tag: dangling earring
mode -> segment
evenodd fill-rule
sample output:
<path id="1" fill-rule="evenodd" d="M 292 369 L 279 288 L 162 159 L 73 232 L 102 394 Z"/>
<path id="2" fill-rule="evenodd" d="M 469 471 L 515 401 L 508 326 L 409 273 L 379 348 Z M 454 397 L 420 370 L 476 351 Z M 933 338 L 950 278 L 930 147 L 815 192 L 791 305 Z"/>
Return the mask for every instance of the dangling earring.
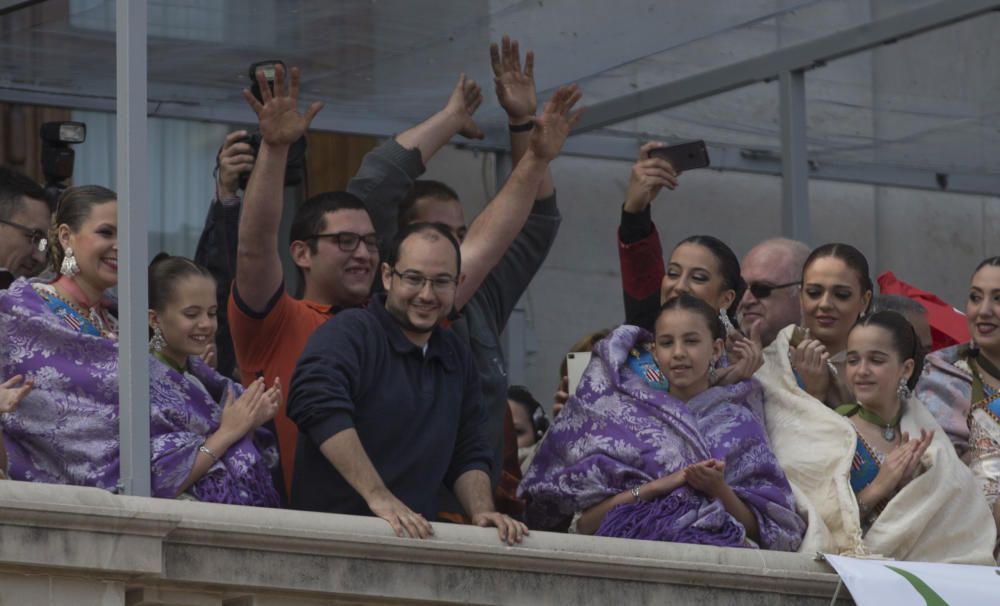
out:
<path id="1" fill-rule="evenodd" d="M 63 261 L 60 268 L 60 272 L 63 276 L 72 277 L 80 273 L 80 270 L 71 247 L 66 247 Z"/>
<path id="2" fill-rule="evenodd" d="M 150 348 L 156 352 L 162 352 L 166 344 L 161 328 L 158 325 L 153 328 L 153 335 L 150 341 Z"/>
<path id="3" fill-rule="evenodd" d="M 715 385 L 717 381 L 717 374 L 716 365 L 717 363 L 715 359 L 711 359 L 708 369 L 708 381 L 710 385 Z"/>
<path id="4" fill-rule="evenodd" d="M 725 309 L 721 309 L 719 312 L 719 316 L 720 320 L 724 327 L 725 332 L 727 335 L 736 331 L 736 330 L 729 317 Z"/>
<path id="5" fill-rule="evenodd" d="M 907 380 L 901 377 L 897 391 L 897 395 L 900 401 L 904 402 L 908 400 L 911 396 L 912 392 L 907 384 Z"/>

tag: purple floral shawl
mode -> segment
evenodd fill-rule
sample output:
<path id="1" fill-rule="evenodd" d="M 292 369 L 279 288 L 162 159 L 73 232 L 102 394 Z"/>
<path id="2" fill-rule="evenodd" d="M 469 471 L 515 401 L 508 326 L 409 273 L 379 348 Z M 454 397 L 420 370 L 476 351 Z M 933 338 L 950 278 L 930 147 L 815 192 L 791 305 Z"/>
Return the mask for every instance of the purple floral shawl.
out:
<path id="1" fill-rule="evenodd" d="M 8 452 L 11 479 L 97 487 L 116 492 L 119 475 L 118 345 L 114 340 L 82 334 L 58 318 L 27 281 L 19 279 L 0 295 L 0 377 L 21 374 L 34 379 L 35 387 L 14 412 L 0 417 Z M 217 427 L 225 390 L 232 389 L 237 396 L 243 390 L 197 359 L 190 359 L 191 372 L 206 389 L 150 356 L 152 478 L 153 496 L 173 498 L 191 470 L 200 445 Z M 242 438 L 187 492 L 202 501 L 271 506 L 279 504 L 267 466 L 278 458 L 271 433 L 259 429 L 252 439 Z"/>
<path id="2" fill-rule="evenodd" d="M 554 528 L 571 516 L 631 488 L 669 474 L 685 466 L 711 458 L 726 460 L 725 480 L 756 516 L 763 548 L 796 551 L 807 526 L 795 512 L 791 488 L 767 442 L 762 417 L 762 391 L 757 381 L 745 381 L 733 386 L 712 388 L 686 403 L 648 385 L 625 364 L 630 349 L 651 339 L 651 334 L 635 326 L 621 326 L 600 342 L 575 394 L 569 400 L 542 443 L 521 484 L 520 492 L 530 498 L 527 513 L 531 527 Z M 746 530 L 717 501 L 685 485 L 654 501 L 618 506 L 607 513 L 598 535 L 730 546 L 746 546 Z"/>

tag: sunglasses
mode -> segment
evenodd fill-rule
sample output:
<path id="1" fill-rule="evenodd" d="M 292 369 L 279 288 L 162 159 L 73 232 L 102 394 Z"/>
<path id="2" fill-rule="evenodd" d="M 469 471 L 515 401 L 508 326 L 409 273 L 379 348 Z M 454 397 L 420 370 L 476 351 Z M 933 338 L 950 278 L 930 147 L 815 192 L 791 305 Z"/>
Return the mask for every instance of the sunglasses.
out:
<path id="1" fill-rule="evenodd" d="M 785 283 L 787 284 L 774 285 L 763 283 L 751 283 L 748 285 L 748 289 L 754 297 L 760 300 L 768 298 L 774 290 L 787 288 L 794 286 L 798 286 L 802 283 L 799 281 Z"/>

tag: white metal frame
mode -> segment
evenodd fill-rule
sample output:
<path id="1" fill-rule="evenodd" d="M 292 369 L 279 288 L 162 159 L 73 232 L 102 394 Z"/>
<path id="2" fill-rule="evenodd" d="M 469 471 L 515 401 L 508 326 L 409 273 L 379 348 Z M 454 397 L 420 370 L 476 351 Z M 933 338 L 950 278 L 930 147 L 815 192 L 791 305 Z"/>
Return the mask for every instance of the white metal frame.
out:
<path id="1" fill-rule="evenodd" d="M 147 91 L 147 0 L 118 0 L 116 10 L 117 104 L 117 176 L 119 241 L 119 397 L 121 453 L 119 490 L 128 495 L 151 496 L 150 449 L 150 407 L 148 329 L 147 311 L 148 307 L 147 238 L 149 192 L 146 101 Z"/>

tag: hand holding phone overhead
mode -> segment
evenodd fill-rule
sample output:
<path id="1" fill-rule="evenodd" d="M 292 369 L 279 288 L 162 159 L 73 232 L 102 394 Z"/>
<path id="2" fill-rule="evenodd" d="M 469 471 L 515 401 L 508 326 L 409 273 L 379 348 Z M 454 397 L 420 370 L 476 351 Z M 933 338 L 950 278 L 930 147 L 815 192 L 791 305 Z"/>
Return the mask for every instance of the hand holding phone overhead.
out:
<path id="1" fill-rule="evenodd" d="M 703 140 L 698 140 L 665 147 L 658 147 L 649 151 L 649 157 L 659 157 L 668 161 L 676 173 L 680 173 L 700 168 L 710 167 L 710 161 L 706 145 Z"/>

